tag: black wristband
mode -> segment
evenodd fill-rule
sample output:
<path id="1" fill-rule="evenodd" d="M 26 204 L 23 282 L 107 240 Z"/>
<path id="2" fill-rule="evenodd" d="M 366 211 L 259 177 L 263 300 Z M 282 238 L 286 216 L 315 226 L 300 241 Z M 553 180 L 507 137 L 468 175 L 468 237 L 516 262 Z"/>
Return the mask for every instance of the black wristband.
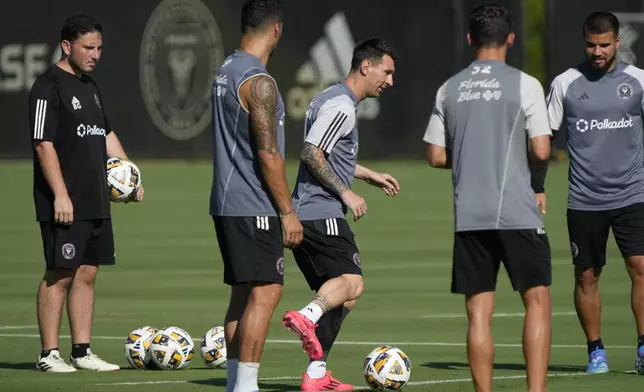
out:
<path id="1" fill-rule="evenodd" d="M 536 194 L 545 192 L 545 183 L 546 177 L 549 161 L 544 161 L 546 162 L 530 163 L 531 179 L 531 185 L 533 190 Z"/>

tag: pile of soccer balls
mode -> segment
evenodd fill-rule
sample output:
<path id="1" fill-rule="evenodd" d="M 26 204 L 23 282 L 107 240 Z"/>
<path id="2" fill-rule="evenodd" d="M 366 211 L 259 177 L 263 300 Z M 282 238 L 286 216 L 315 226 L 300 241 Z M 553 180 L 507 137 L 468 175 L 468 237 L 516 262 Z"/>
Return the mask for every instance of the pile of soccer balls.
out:
<path id="1" fill-rule="evenodd" d="M 107 181 L 108 193 L 111 201 L 118 203 L 129 201 L 137 191 L 141 184 L 141 174 L 139 168 L 132 162 L 115 158 L 110 158 L 107 162 Z"/>
<path id="2" fill-rule="evenodd" d="M 160 330 L 150 326 L 145 326 L 132 331 L 127 337 L 125 343 L 125 356 L 130 366 L 136 369 L 148 369 L 177 370 L 187 368 L 193 360 L 195 347 L 192 339 L 186 331 L 178 327 L 173 326 Z M 366 356 L 363 367 L 363 374 L 366 382 L 373 391 L 400 390 L 406 386 L 411 376 L 411 363 L 407 355 L 401 349 L 391 346 L 379 346 Z M 218 326 L 207 331 L 201 339 L 200 350 L 201 357 L 206 367 L 225 369 L 227 365 L 226 346 L 223 327 Z"/>
<path id="3" fill-rule="evenodd" d="M 125 341 L 125 356 L 130 366 L 136 369 L 150 369 L 173 370 L 185 369 L 189 366 L 194 357 L 195 346 L 191 337 L 185 330 L 173 326 L 160 330 L 150 326 L 145 326 L 136 329 L 129 334 Z M 226 368 L 226 350 L 224 332 L 223 327 L 214 327 L 205 333 L 201 341 L 200 350 L 201 357 L 207 367 L 212 368 Z"/>

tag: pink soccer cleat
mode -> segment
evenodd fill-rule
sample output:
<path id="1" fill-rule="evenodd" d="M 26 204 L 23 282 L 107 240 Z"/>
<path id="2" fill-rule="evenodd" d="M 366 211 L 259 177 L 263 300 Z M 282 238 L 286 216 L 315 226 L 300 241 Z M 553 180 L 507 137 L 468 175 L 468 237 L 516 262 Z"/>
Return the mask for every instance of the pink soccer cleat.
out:
<path id="1" fill-rule="evenodd" d="M 287 311 L 284 316 L 282 324 L 288 329 L 295 333 L 302 343 L 302 347 L 312 360 L 318 360 L 322 358 L 323 352 L 321 345 L 316 337 L 315 330 L 316 326 L 307 318 L 303 315 L 296 311 Z"/>
<path id="2" fill-rule="evenodd" d="M 303 392 L 326 391 L 353 391 L 353 386 L 349 384 L 345 384 L 334 378 L 332 376 L 330 371 L 327 371 L 325 376 L 321 378 L 317 379 L 311 379 L 305 372 L 303 375 L 301 388 Z"/>

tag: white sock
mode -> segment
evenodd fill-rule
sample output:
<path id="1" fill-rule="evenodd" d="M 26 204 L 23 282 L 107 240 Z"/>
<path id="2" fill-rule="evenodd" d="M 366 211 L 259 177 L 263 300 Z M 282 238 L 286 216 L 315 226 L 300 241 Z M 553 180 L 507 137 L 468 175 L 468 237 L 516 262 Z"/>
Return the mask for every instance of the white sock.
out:
<path id="1" fill-rule="evenodd" d="M 251 363 L 239 362 L 237 372 L 237 377 L 235 385 L 233 392 L 259 392 L 258 381 L 258 372 L 260 364 L 258 363 Z"/>
<path id="2" fill-rule="evenodd" d="M 307 373 L 310 379 L 318 379 L 323 378 L 326 374 L 326 362 L 322 361 L 311 361 L 307 369 Z"/>
<path id="3" fill-rule="evenodd" d="M 298 312 L 303 315 L 309 319 L 314 324 L 316 324 L 323 314 L 323 310 L 317 303 L 311 302 Z"/>
<path id="4" fill-rule="evenodd" d="M 237 371 L 238 367 L 239 359 L 228 359 L 227 362 L 227 372 L 226 380 L 227 378 L 226 388 L 226 392 L 233 392 L 235 385 L 237 377 Z"/>

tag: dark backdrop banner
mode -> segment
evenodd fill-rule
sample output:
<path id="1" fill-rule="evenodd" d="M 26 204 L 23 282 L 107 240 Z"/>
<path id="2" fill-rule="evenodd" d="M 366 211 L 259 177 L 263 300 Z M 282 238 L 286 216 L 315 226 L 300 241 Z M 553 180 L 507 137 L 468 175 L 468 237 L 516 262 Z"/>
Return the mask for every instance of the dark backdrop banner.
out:
<path id="1" fill-rule="evenodd" d="M 217 68 L 239 44 L 241 0 L 112 0 L 103 2 L 38 0 L 23 0 L 12 5 L 12 11 L 0 15 L 0 106 L 2 110 L 0 158 L 18 158 L 31 156 L 27 100 L 29 90 L 35 78 L 60 57 L 59 41 L 60 27 L 67 16 L 78 13 L 90 14 L 104 24 L 103 56 L 93 75 L 102 91 L 106 109 L 113 127 L 132 156 L 151 158 L 206 158 L 211 156 L 210 88 Z M 287 17 L 283 37 L 267 68 L 277 80 L 286 105 L 287 155 L 297 157 L 301 146 L 304 113 L 310 99 L 324 87 L 342 79 L 348 73 L 353 45 L 369 37 L 381 37 L 391 42 L 399 54 L 394 88 L 384 92 L 380 98 L 366 100 L 359 107 L 361 159 L 422 156 L 424 149 L 421 139 L 434 101 L 435 92 L 443 81 L 473 60 L 465 40 L 468 12 L 482 1 L 466 0 L 400 0 L 395 3 L 382 0 L 330 0 L 323 2 L 285 1 Z M 521 1 L 500 1 L 514 13 L 521 43 Z M 522 44 L 517 44 L 511 51 L 508 63 L 518 67 L 522 65 Z"/>
<path id="2" fill-rule="evenodd" d="M 585 18 L 594 11 L 607 11 L 615 13 L 620 22 L 620 33 L 621 41 L 617 56 L 621 60 L 639 67 L 644 67 L 644 0 L 612 0 L 608 2 L 604 0 L 548 0 L 548 38 L 547 42 L 548 78 L 548 84 L 559 74 L 585 60 L 584 43 L 582 29 Z M 560 132 L 557 138 L 557 146 L 564 149 L 566 137 L 565 132 Z"/>

